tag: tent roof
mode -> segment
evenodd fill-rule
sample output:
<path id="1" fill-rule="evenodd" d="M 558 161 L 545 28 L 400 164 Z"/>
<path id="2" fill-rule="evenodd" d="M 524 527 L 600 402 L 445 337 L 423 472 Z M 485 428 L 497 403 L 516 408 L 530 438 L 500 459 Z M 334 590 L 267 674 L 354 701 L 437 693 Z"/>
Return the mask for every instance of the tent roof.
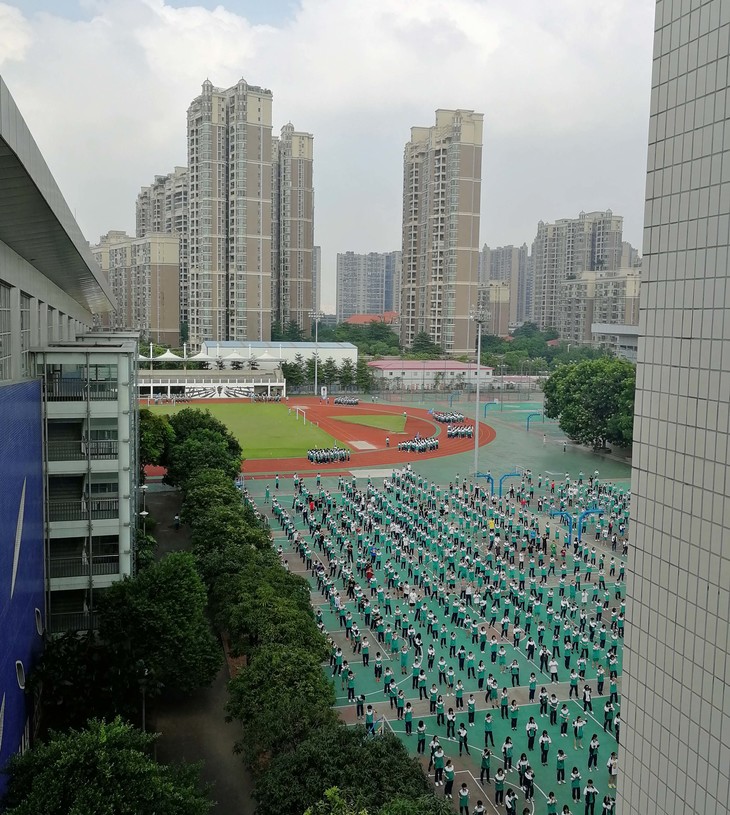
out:
<path id="1" fill-rule="evenodd" d="M 183 358 L 175 354 L 168 348 L 165 352 L 158 356 L 152 358 L 152 362 L 159 361 L 177 361 L 182 362 Z"/>

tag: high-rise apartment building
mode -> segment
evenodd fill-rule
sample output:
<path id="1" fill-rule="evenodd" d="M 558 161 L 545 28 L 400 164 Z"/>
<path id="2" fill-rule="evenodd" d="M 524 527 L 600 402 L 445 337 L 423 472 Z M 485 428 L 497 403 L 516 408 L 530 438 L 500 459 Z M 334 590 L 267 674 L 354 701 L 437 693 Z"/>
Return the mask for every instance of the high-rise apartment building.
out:
<path id="1" fill-rule="evenodd" d="M 188 226 L 189 208 L 189 176 L 187 168 L 178 166 L 169 174 L 156 176 L 153 184 L 141 188 L 136 204 L 136 237 L 141 238 L 153 233 L 163 233 L 177 235 L 179 242 L 179 260 L 180 322 L 188 324 L 189 274 L 189 230 Z"/>
<path id="2" fill-rule="evenodd" d="M 336 288 L 337 296 L 337 321 L 341 322 L 356 314 L 382 315 L 388 312 L 396 312 L 399 298 L 397 294 L 400 283 L 400 251 L 385 253 L 374 253 L 360 254 L 350 251 L 337 254 Z"/>
<path id="3" fill-rule="evenodd" d="M 483 115 L 470 110 L 439 110 L 433 127 L 413 127 L 404 152 L 401 318 L 401 341 L 408 348 L 418 333 L 424 332 L 447 353 L 462 354 L 474 351 L 475 331 L 470 315 L 477 303 Z"/>
<path id="4" fill-rule="evenodd" d="M 310 333 L 313 292 L 314 206 L 313 171 L 313 135 L 295 131 L 293 124 L 289 123 L 282 128 L 280 137 L 274 138 L 272 150 L 272 229 L 272 272 L 271 287 L 272 318 L 281 324 L 296 323 L 306 334 Z"/>
<path id="5" fill-rule="evenodd" d="M 527 244 L 517 247 L 509 245 L 492 249 L 485 244 L 480 253 L 480 285 L 484 285 L 490 282 L 505 282 L 509 285 L 510 295 L 510 304 L 509 323 L 514 325 L 525 321 L 528 280 L 528 263 L 529 253 Z"/>
<path id="6" fill-rule="evenodd" d="M 730 391 L 730 175 L 728 48 L 730 33 L 730 4 L 724 0 L 659 0 L 656 5 L 643 256 L 632 481 L 632 569 L 627 581 L 628 619 L 622 682 L 622 720 L 618 810 L 623 815 L 726 815 L 730 810 L 730 686 L 727 681 L 730 658 L 730 494 L 728 490 Z"/>
<path id="7" fill-rule="evenodd" d="M 180 345 L 180 268 L 178 235 L 149 232 L 143 237 L 132 237 L 121 231 L 111 231 L 100 238 L 99 243 L 91 248 L 94 258 L 107 277 L 117 303 L 117 310 L 103 316 L 102 326 L 114 330 L 133 330 L 150 341 L 175 347 Z"/>
<path id="8" fill-rule="evenodd" d="M 312 257 L 312 311 L 321 312 L 321 299 L 322 283 L 321 276 L 322 272 L 321 257 L 321 246 L 314 246 Z"/>
<path id="9" fill-rule="evenodd" d="M 208 79 L 203 84 L 201 94 L 192 101 L 187 114 L 189 185 L 189 336 L 193 348 L 205 340 L 270 339 L 271 321 L 272 235 L 272 94 L 270 90 L 250 85 L 243 79 L 229 89 L 215 88 Z"/>
<path id="10" fill-rule="evenodd" d="M 489 281 L 479 287 L 479 306 L 483 311 L 486 318 L 483 324 L 483 333 L 501 336 L 506 336 L 509 332 L 511 308 L 511 288 L 508 281 Z"/>
<path id="11" fill-rule="evenodd" d="M 581 212 L 577 219 L 560 219 L 553 223 L 539 222 L 537 234 L 532 246 L 532 273 L 534 280 L 532 318 L 542 330 L 556 326 L 561 282 L 584 271 L 597 271 L 618 269 L 621 263 L 623 218 L 608 210 L 604 212 Z"/>

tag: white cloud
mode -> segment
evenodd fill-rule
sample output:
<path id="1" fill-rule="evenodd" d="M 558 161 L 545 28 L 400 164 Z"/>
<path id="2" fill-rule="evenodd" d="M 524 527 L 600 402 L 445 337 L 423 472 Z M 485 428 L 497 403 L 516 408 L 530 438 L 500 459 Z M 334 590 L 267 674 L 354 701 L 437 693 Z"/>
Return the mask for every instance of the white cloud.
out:
<path id="1" fill-rule="evenodd" d="M 492 243 L 531 241 L 537 221 L 607 206 L 626 216 L 627 238 L 640 241 L 653 13 L 653 0 L 613 0 L 609 3 L 587 3 L 583 0 L 418 0 L 301 0 L 291 17 L 278 25 L 255 25 L 222 5 L 214 10 L 166 6 L 163 0 L 93 0 L 87 19 L 69 20 L 48 12 L 25 17 L 15 8 L 0 3 L 0 68 L 88 238 L 112 228 L 132 228 L 137 188 L 186 159 L 185 113 L 205 77 L 222 87 L 244 78 L 273 90 L 275 129 L 287 121 L 316 135 L 317 239 L 322 245 L 324 270 L 332 270 L 336 251 L 396 248 L 400 237 L 401 155 L 412 125 L 430 125 L 436 107 L 468 107 L 486 114 L 482 238 Z"/>

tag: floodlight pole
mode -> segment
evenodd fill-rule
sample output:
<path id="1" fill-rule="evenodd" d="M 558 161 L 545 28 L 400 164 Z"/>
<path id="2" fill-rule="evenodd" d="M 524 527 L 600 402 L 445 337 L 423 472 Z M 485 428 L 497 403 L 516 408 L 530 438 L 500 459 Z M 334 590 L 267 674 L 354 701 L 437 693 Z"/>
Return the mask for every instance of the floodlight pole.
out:
<path id="1" fill-rule="evenodd" d="M 477 325 L 477 353 L 476 372 L 477 376 L 476 389 L 475 431 L 474 458 L 474 468 L 475 478 L 479 471 L 478 462 L 480 433 L 479 418 L 480 396 L 481 356 L 481 347 L 482 331 L 483 325 L 488 316 L 484 309 L 478 309 L 470 315 Z"/>
<path id="2" fill-rule="evenodd" d="M 310 312 L 310 318 L 314 321 L 315 327 L 315 354 L 314 383 L 314 388 L 315 398 L 318 394 L 318 324 L 320 319 L 324 316 L 322 312 L 317 311 Z"/>

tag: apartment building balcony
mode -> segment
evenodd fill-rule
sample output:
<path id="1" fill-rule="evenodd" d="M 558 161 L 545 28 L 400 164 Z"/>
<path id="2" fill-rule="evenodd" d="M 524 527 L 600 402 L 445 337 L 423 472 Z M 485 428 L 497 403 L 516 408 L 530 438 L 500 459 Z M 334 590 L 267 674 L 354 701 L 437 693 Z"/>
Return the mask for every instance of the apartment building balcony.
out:
<path id="1" fill-rule="evenodd" d="M 52 551 L 49 560 L 48 575 L 50 579 L 83 577 L 107 575 L 119 575 L 119 553 L 94 555 L 90 558 L 86 555 L 74 556 L 55 556 Z"/>
<path id="2" fill-rule="evenodd" d="M 68 631 L 81 631 L 94 630 L 98 628 L 98 616 L 97 612 L 81 611 L 73 612 L 58 612 L 49 614 L 47 618 L 47 625 L 49 634 L 62 634 Z"/>
<path id="3" fill-rule="evenodd" d="M 71 522 L 91 520 L 100 520 L 119 519 L 119 498 L 82 498 L 80 499 L 48 499 L 48 517 L 50 522 Z"/>
<path id="4" fill-rule="evenodd" d="M 76 441 L 66 440 L 48 440 L 48 460 L 53 462 L 60 461 L 84 461 L 88 459 L 95 460 L 113 460 L 118 458 L 119 444 L 117 440 L 80 440 Z"/>
<path id="5" fill-rule="evenodd" d="M 50 402 L 62 401 L 66 402 L 75 401 L 116 401 L 118 397 L 118 387 L 116 382 L 108 381 L 85 381 L 72 379 L 66 380 L 47 379 L 45 385 L 45 399 Z"/>

